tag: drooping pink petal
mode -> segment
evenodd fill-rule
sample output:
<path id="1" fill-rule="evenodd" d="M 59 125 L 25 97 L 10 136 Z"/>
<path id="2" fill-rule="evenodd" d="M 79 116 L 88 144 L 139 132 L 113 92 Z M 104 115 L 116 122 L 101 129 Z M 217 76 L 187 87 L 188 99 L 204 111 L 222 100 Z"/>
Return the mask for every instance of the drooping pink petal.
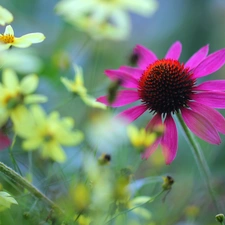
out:
<path id="1" fill-rule="evenodd" d="M 146 127 L 146 130 L 151 131 L 149 132 L 153 131 L 156 126 L 162 124 L 161 114 L 160 116 L 160 114 L 156 114 L 150 121 Z"/>
<path id="2" fill-rule="evenodd" d="M 139 79 L 142 75 L 144 70 L 143 69 L 135 68 L 128 66 L 122 66 L 118 69 L 130 75 L 136 79 Z"/>
<path id="3" fill-rule="evenodd" d="M 225 108 L 225 94 L 224 92 L 216 91 L 206 91 L 208 92 L 197 93 L 193 94 L 191 98 L 191 99 L 196 101 L 197 102 L 210 107 L 217 108 Z"/>
<path id="4" fill-rule="evenodd" d="M 217 130 L 222 133 L 225 134 L 225 118 L 217 111 L 212 108 L 209 107 L 201 104 L 199 103 L 194 102 L 190 102 L 189 105 L 193 111 L 198 113 L 200 114 L 210 121 L 210 122 L 216 129 Z"/>
<path id="5" fill-rule="evenodd" d="M 212 73 L 217 71 L 218 70 L 224 65 L 225 61 L 225 49 L 221 49 L 221 50 L 215 52 L 211 54 L 196 67 L 193 72 L 193 78 L 197 78 L 206 76 Z"/>
<path id="6" fill-rule="evenodd" d="M 135 52 L 138 56 L 138 62 L 137 62 L 139 67 L 142 69 L 146 69 L 147 66 L 157 60 L 157 56 L 150 50 L 141 45 L 136 45 L 136 47 L 134 49 L 134 54 Z"/>
<path id="7" fill-rule="evenodd" d="M 135 106 L 124 111 L 120 113 L 115 117 L 118 118 L 124 118 L 124 119 L 126 123 L 130 123 L 132 122 L 142 115 L 147 109 L 148 108 L 144 105 L 138 105 L 140 106 Z"/>
<path id="8" fill-rule="evenodd" d="M 184 121 L 189 129 L 196 135 L 202 139 L 212 144 L 220 144 L 220 138 L 217 131 L 214 127 L 210 121 L 210 118 L 208 119 L 198 113 L 188 109 L 184 108 L 181 111 Z"/>
<path id="9" fill-rule="evenodd" d="M 194 86 L 194 90 L 199 91 L 225 91 L 225 80 L 210 80 L 205 82 L 204 82 L 199 85 L 195 87 Z"/>
<path id="10" fill-rule="evenodd" d="M 157 139 L 152 145 L 148 147 L 142 155 L 142 159 L 147 159 L 154 153 L 158 146 L 161 140 L 161 137 Z"/>
<path id="11" fill-rule="evenodd" d="M 182 51 L 182 44 L 178 41 L 176 41 L 169 49 L 166 54 L 165 59 L 171 59 L 178 60 Z"/>
<path id="12" fill-rule="evenodd" d="M 162 137 L 161 142 L 162 149 L 166 162 L 166 164 L 170 164 L 174 159 L 176 156 L 177 151 L 178 147 L 178 138 L 177 129 L 174 121 L 172 117 L 171 116 L 167 116 L 164 123 L 165 125 L 165 131 Z"/>
<path id="13" fill-rule="evenodd" d="M 4 134 L 4 133 L 0 131 L 0 150 L 2 150 L 10 146 L 11 145 L 11 141 L 8 136 Z"/>
<path id="14" fill-rule="evenodd" d="M 190 70 L 194 68 L 200 64 L 206 57 L 208 53 L 209 47 L 209 45 L 207 45 L 205 46 L 200 49 L 193 55 L 191 57 L 186 63 L 185 66 L 185 68 L 189 68 Z"/>
<path id="15" fill-rule="evenodd" d="M 126 88 L 137 88 L 138 86 L 138 80 L 131 76 L 127 73 L 124 72 L 120 70 L 105 70 L 105 74 L 113 81 L 120 80 L 121 82 L 121 86 L 125 87 Z"/>
<path id="16" fill-rule="evenodd" d="M 117 92 L 116 98 L 113 102 L 112 104 L 108 102 L 108 97 L 106 96 L 102 96 L 98 98 L 97 97 L 97 101 L 103 103 L 108 106 L 116 107 L 120 107 L 131 103 L 136 101 L 140 99 L 138 92 L 131 90 L 122 90 Z"/>

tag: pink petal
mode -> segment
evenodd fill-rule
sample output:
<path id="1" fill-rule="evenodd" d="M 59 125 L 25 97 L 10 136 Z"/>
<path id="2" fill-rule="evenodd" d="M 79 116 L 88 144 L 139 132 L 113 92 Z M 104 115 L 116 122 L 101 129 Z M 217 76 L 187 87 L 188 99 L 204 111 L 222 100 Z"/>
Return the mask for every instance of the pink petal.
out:
<path id="1" fill-rule="evenodd" d="M 171 116 L 167 116 L 164 123 L 165 125 L 165 131 L 162 137 L 161 144 L 163 153 L 166 160 L 166 164 L 170 164 L 173 161 L 176 156 L 177 151 L 178 147 L 178 138 L 177 129 L 174 121 L 172 117 Z"/>
<path id="2" fill-rule="evenodd" d="M 108 102 L 108 97 L 106 96 L 102 96 L 98 98 L 97 97 L 97 101 L 103 103 L 108 106 L 116 107 L 120 107 L 131 103 L 136 101 L 140 99 L 138 92 L 131 90 L 122 90 L 117 92 L 116 98 L 112 104 Z"/>
<path id="3" fill-rule="evenodd" d="M 225 91 L 225 80 L 212 80 L 204 82 L 199 85 L 195 87 L 194 86 L 194 90 L 201 91 L 208 91 L 206 90 L 215 91 Z"/>
<path id="4" fill-rule="evenodd" d="M 198 63 L 201 63 L 206 57 L 208 53 L 209 47 L 209 45 L 207 45 L 203 47 L 199 50 L 186 62 L 185 67 L 190 69 L 190 70 L 194 68 L 200 64 Z"/>
<path id="5" fill-rule="evenodd" d="M 118 118 L 124 118 L 126 123 L 130 123 L 132 122 L 142 115 L 147 109 L 148 108 L 144 105 L 138 105 L 140 106 L 135 106 L 124 111 L 120 113 L 115 117 Z"/>
<path id="6" fill-rule="evenodd" d="M 11 141 L 8 136 L 3 133 L 0 131 L 0 150 L 2 150 L 10 146 L 11 145 Z"/>
<path id="7" fill-rule="evenodd" d="M 161 114 L 160 116 L 160 114 L 156 114 L 150 121 L 146 127 L 146 130 L 151 131 L 149 132 L 153 131 L 155 126 L 162 124 Z"/>
<path id="8" fill-rule="evenodd" d="M 182 44 L 178 41 L 176 41 L 169 49 L 167 52 L 166 56 L 164 57 L 167 59 L 171 59 L 178 60 L 182 51 Z"/>
<path id="9" fill-rule="evenodd" d="M 120 70 L 105 70 L 105 74 L 113 81 L 117 80 L 121 80 L 122 82 L 121 86 L 128 88 L 136 88 L 138 87 L 138 83 L 137 79 L 136 79 L 127 73 L 124 72 Z"/>
<path id="10" fill-rule="evenodd" d="M 190 102 L 189 105 L 194 112 L 198 113 L 206 118 L 206 119 L 209 118 L 211 124 L 220 132 L 224 134 L 225 134 L 225 118 L 217 111 L 207 106 L 200 104 L 201 103 Z"/>
<path id="11" fill-rule="evenodd" d="M 217 108 L 225 108 L 225 94 L 224 92 L 214 91 L 206 91 L 208 92 L 197 93 L 192 95 L 191 99 L 196 101 L 197 102 L 210 107 Z"/>
<path id="12" fill-rule="evenodd" d="M 157 60 L 157 56 L 150 50 L 141 45 L 137 45 L 134 49 L 134 54 L 135 52 L 138 56 L 138 62 L 137 62 L 139 67 L 142 69 L 146 69 L 147 66 L 151 64 L 155 61 Z"/>
<path id="13" fill-rule="evenodd" d="M 118 69 L 128 74 L 138 80 L 142 75 L 144 70 L 143 69 L 135 68 L 128 66 L 122 66 Z"/>
<path id="14" fill-rule="evenodd" d="M 220 138 L 217 131 L 211 123 L 211 122 L 201 115 L 200 114 L 188 109 L 184 108 L 181 110 L 184 121 L 189 129 L 196 135 L 202 139 L 212 144 L 220 144 Z"/>
<path id="15" fill-rule="evenodd" d="M 197 78 L 209 75 L 210 74 L 217 71 L 218 70 L 224 65 L 225 61 L 225 49 L 221 49 L 223 50 L 220 50 L 211 54 L 196 67 L 193 72 L 193 78 Z"/>
<path id="16" fill-rule="evenodd" d="M 142 155 L 142 159 L 147 159 L 154 153 L 158 146 L 161 140 L 161 137 L 157 139 L 152 145 L 148 147 Z"/>

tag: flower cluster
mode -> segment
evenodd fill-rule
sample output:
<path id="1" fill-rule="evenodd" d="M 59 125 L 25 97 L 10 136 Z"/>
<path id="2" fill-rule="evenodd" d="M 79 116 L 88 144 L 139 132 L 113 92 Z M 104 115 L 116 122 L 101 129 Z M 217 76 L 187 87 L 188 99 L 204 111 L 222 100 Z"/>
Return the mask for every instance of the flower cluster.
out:
<path id="1" fill-rule="evenodd" d="M 138 0 L 140 1 L 132 0 L 69 0 L 63 0 L 57 4 L 56 9 L 57 14 L 62 15 L 66 20 L 80 29 L 85 31 L 89 33 L 93 38 L 98 39 L 110 39 L 119 40 L 127 38 L 130 31 L 131 24 L 128 15 L 126 11 L 129 10 L 136 13 L 146 16 L 152 14 L 156 11 L 158 5 L 156 0 Z"/>

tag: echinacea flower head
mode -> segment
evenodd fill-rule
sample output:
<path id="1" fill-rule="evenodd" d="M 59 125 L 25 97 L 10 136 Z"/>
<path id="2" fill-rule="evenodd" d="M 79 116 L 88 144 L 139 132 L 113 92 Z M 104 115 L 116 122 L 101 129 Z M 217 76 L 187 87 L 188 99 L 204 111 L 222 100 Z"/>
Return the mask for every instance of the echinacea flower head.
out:
<path id="1" fill-rule="evenodd" d="M 35 43 L 39 43 L 43 41 L 45 38 L 45 36 L 41 33 L 31 33 L 24 35 L 20 37 L 15 37 L 13 28 L 9 25 L 7 25 L 4 34 L 0 34 L 0 50 L 4 50 L 9 48 L 12 46 L 19 48 L 26 48 Z"/>
<path id="2" fill-rule="evenodd" d="M 80 97 L 85 104 L 91 107 L 97 108 L 106 109 L 106 106 L 103 104 L 98 102 L 97 103 L 95 98 L 87 94 L 87 90 L 85 86 L 84 85 L 83 73 L 82 68 L 76 65 L 74 65 L 75 75 L 74 80 L 72 81 L 64 77 L 61 77 L 61 82 L 64 84 L 68 91 L 69 91 L 80 96 Z"/>
<path id="3" fill-rule="evenodd" d="M 2 73 L 2 83 L 0 83 L 0 93 L 1 91 L 0 100 L 0 126 L 4 125 L 7 122 L 8 118 L 14 119 L 17 120 L 23 116 L 24 109 L 26 104 L 42 103 L 47 101 L 47 98 L 45 96 L 37 94 L 33 94 L 33 93 L 36 89 L 38 85 L 38 76 L 35 74 L 31 74 L 24 77 L 20 82 L 16 74 L 13 70 L 9 69 L 4 69 Z"/>
<path id="4" fill-rule="evenodd" d="M 0 5 L 0 25 L 5 26 L 5 24 L 8 24 L 12 22 L 13 20 L 13 16 L 8 10 L 4 8 Z"/>
<path id="5" fill-rule="evenodd" d="M 56 12 L 60 15 L 64 16 L 66 20 L 80 29 L 85 31 L 89 33 L 93 38 L 98 39 L 125 39 L 129 33 L 131 25 L 130 24 L 130 20 L 127 11 L 131 11 L 137 13 L 141 15 L 146 16 L 153 14 L 157 9 L 158 5 L 156 0 L 138 0 L 140 1 L 132 0 L 63 0 L 57 4 L 56 8 Z"/>
<path id="6" fill-rule="evenodd" d="M 205 77 L 219 70 L 225 64 L 225 48 L 208 55 L 208 44 L 199 50 L 185 63 L 181 63 L 179 59 L 182 49 L 181 43 L 177 41 L 170 48 L 163 59 L 158 59 L 155 53 L 141 45 L 137 45 L 133 52 L 139 56 L 137 62 L 138 68 L 126 66 L 122 66 L 117 70 L 106 70 L 105 73 L 111 80 L 122 80 L 121 86 L 130 89 L 119 91 L 115 100 L 112 104 L 108 103 L 107 96 L 98 97 L 98 101 L 103 103 L 112 107 L 120 107 L 140 100 L 139 105 L 130 108 L 120 113 L 118 116 L 125 118 L 128 122 L 132 122 L 142 115 L 146 111 L 152 112 L 154 116 L 148 124 L 146 129 L 150 131 L 160 124 L 164 124 L 165 128 L 163 135 L 156 140 L 154 144 L 147 148 L 141 157 L 147 158 L 153 153 L 160 143 L 167 164 L 170 164 L 174 159 L 176 155 L 178 146 L 178 137 L 176 125 L 173 118 L 174 114 L 180 113 L 188 128 L 196 135 L 202 139 L 212 144 L 219 144 L 221 141 L 218 132 L 225 134 L 225 120 L 221 114 L 213 108 L 225 108 L 225 80 L 214 80 L 206 81 L 200 84 L 197 83 L 198 78 Z"/>
<path id="7" fill-rule="evenodd" d="M 30 107 L 30 111 L 24 111 L 23 118 L 18 121 L 15 121 L 15 131 L 21 138 L 25 139 L 22 144 L 23 149 L 27 151 L 40 150 L 41 154 L 43 158 L 49 158 L 60 163 L 66 161 L 66 156 L 63 150 L 62 146 L 73 146 L 77 145 L 82 141 L 84 137 L 82 132 L 73 130 L 74 122 L 72 118 L 61 118 L 58 112 L 54 111 L 47 115 L 41 107 L 37 105 L 33 105 Z"/>
<path id="8" fill-rule="evenodd" d="M 8 193 L 4 191 L 0 191 L 0 212 L 6 209 L 11 208 L 9 207 L 13 204 L 18 204 L 16 200 Z"/>

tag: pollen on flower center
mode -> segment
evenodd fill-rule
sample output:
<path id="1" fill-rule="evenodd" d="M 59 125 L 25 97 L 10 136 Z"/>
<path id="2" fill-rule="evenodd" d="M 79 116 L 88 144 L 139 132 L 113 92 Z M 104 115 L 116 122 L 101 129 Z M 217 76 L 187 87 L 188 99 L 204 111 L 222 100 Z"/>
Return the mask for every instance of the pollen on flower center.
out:
<path id="1" fill-rule="evenodd" d="M 138 92 L 141 99 L 144 104 L 148 107 L 151 112 L 163 114 L 164 115 L 170 113 L 178 112 L 180 108 L 188 106 L 188 102 L 190 99 L 194 85 L 196 80 L 192 78 L 192 74 L 188 68 L 184 68 L 184 65 L 179 62 L 180 61 L 169 59 L 158 60 L 148 66 L 142 75 L 139 81 L 139 85 Z"/>
<path id="2" fill-rule="evenodd" d="M 14 36 L 10 34 L 5 34 L 7 35 L 1 35 L 0 38 L 0 42 L 2 42 L 6 44 L 11 43 L 15 42 L 14 41 Z"/>

